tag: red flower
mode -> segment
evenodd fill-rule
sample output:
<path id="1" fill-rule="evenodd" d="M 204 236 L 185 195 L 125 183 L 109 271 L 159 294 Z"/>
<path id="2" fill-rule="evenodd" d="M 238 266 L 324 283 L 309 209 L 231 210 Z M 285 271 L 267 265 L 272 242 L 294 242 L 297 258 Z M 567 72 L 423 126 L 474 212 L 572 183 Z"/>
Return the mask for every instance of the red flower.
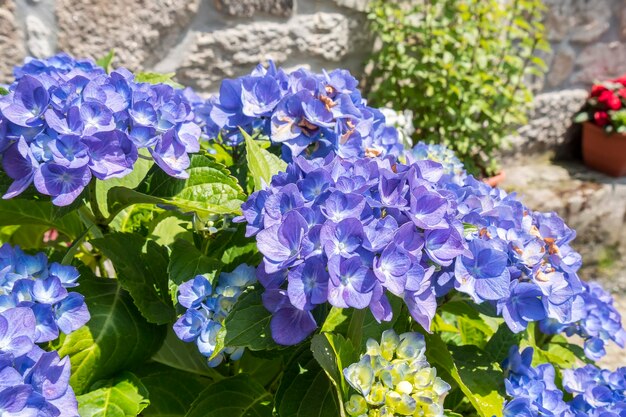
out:
<path id="1" fill-rule="evenodd" d="M 618 90 L 617 93 L 620 97 L 625 98 L 626 98 L 626 88 L 622 88 Z"/>
<path id="2" fill-rule="evenodd" d="M 598 102 L 605 105 L 608 109 L 615 110 L 619 110 L 621 107 L 621 102 L 618 96 L 617 96 L 611 91 L 607 90 L 607 91 L 602 92 L 598 98 Z"/>
<path id="3" fill-rule="evenodd" d="M 601 111 L 599 111 L 594 114 L 594 120 L 597 125 L 601 127 L 602 127 L 606 126 L 609 122 L 609 117 L 608 113 Z"/>
<path id="4" fill-rule="evenodd" d="M 599 97 L 603 92 L 608 91 L 606 87 L 600 84 L 592 85 L 590 97 Z"/>
<path id="5" fill-rule="evenodd" d="M 620 77 L 613 80 L 612 81 L 612 82 L 621 84 L 625 86 L 626 86 L 626 74 Z"/>

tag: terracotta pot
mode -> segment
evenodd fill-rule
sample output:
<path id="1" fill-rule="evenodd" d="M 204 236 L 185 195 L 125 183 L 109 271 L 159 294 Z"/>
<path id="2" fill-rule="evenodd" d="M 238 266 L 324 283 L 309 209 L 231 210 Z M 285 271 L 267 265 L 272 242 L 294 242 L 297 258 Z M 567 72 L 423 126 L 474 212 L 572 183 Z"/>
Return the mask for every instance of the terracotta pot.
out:
<path id="1" fill-rule="evenodd" d="M 583 159 L 586 166 L 593 169 L 614 177 L 618 177 L 626 175 L 626 135 L 619 133 L 608 134 L 600 127 L 594 124 L 588 122 L 583 125 Z"/>
<path id="2" fill-rule="evenodd" d="M 494 188 L 498 186 L 505 180 L 506 176 L 505 171 L 502 169 L 499 173 L 494 176 L 485 178 L 482 180 L 489 185 Z"/>

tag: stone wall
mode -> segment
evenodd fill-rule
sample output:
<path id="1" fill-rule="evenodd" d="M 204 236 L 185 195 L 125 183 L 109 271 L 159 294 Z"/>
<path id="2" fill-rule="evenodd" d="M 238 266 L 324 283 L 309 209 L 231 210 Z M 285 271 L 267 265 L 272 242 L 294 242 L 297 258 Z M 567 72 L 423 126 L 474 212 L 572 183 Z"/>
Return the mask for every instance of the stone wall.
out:
<path id="1" fill-rule="evenodd" d="M 248 72 L 256 63 L 272 58 L 285 66 L 308 65 L 313 68 L 344 66 L 359 73 L 370 46 L 363 12 L 368 0 L 0 0 L 0 46 L 3 56 L 0 62 L 0 72 L 4 81 L 9 80 L 11 66 L 28 54 L 41 58 L 61 49 L 78 56 L 101 57 L 114 47 L 117 53 L 117 63 L 134 70 L 145 69 L 176 71 L 180 81 L 205 91 L 213 91 L 222 78 L 235 76 Z M 618 75 L 626 71 L 626 0 L 544 0 L 547 6 L 546 27 L 554 50 L 547 58 L 550 69 L 542 84 L 544 92 L 575 88 L 586 88 L 593 80 Z"/>
<path id="2" fill-rule="evenodd" d="M 0 81 L 10 81 L 11 68 L 27 55 L 38 57 L 48 56 L 55 51 L 65 51 L 76 56 L 97 58 L 103 56 L 113 47 L 116 52 L 116 64 L 135 70 L 175 71 L 180 82 L 206 92 L 216 90 L 222 79 L 248 73 L 256 64 L 272 59 L 287 67 L 306 65 L 313 69 L 346 67 L 358 74 L 362 69 L 370 45 L 363 12 L 368 0 L 46 0 L 0 0 L 0 49 L 3 55 L 0 65 Z"/>
<path id="3" fill-rule="evenodd" d="M 102 57 L 113 47 L 117 55 L 115 64 L 126 66 L 132 70 L 152 70 L 177 73 L 177 80 L 202 92 L 216 91 L 222 79 L 246 74 L 258 63 L 271 59 L 288 68 L 305 65 L 313 69 L 344 67 L 359 75 L 372 44 L 364 13 L 367 0 L 0 0 L 0 81 L 10 81 L 11 67 L 29 54 L 41 58 L 61 49 L 77 56 Z M 584 104 L 587 89 L 594 80 L 620 75 L 626 71 L 626 0 L 545 0 L 547 7 L 545 23 L 553 51 L 545 57 L 550 70 L 538 84 L 538 96 L 529 123 L 512 142 L 510 154 L 516 157 L 550 151 L 562 156 L 571 156 L 576 147 L 572 139 L 576 133 L 571 124 L 572 115 Z"/>

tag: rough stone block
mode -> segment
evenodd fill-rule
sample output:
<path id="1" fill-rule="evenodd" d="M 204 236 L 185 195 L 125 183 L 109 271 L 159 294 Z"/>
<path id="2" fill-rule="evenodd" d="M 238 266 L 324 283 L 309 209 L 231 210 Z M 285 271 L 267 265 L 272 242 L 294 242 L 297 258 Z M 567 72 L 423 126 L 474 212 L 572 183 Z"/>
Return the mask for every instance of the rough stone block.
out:
<path id="1" fill-rule="evenodd" d="M 266 13 L 278 16 L 289 16 L 292 14 L 294 6 L 294 0 L 215 0 L 215 4 L 217 9 L 226 14 L 239 17 L 251 17 L 258 13 Z"/>
<path id="2" fill-rule="evenodd" d="M 564 46 L 557 50 L 552 60 L 551 66 L 547 76 L 548 85 L 551 87 L 557 86 L 564 82 L 571 74 L 574 67 L 576 56 L 574 49 L 568 46 Z"/>
<path id="3" fill-rule="evenodd" d="M 111 0 L 104 2 L 97 0 L 85 0 L 78 2 L 74 0 L 57 0 L 56 5 L 56 14 L 59 31 L 58 36 L 58 49 L 82 57 L 87 56 L 97 58 L 103 56 L 112 48 L 116 50 L 116 64 L 123 65 L 135 70 L 150 67 L 160 60 L 176 43 L 197 11 L 199 0 L 161 0 L 157 1 L 137 0 Z"/>
<path id="4" fill-rule="evenodd" d="M 2 60 L 0 60 L 0 82 L 10 83 L 13 79 L 12 74 L 12 70 L 14 66 L 22 62 L 26 53 L 24 45 L 24 37 L 21 29 L 17 25 L 17 20 L 15 14 L 15 5 L 13 0 L 0 0 L 0 49 L 2 52 Z"/>
<path id="5" fill-rule="evenodd" d="M 626 72 L 626 44 L 617 42 L 599 43 L 587 46 L 579 55 L 576 64 L 579 69 L 572 77 L 572 82 L 589 84 L 599 81 L 603 81 L 609 78 L 619 76 Z"/>
<path id="6" fill-rule="evenodd" d="M 364 28 L 362 16 L 352 18 L 342 14 L 321 12 L 308 15 L 298 15 L 292 18 L 288 24 L 273 22 L 257 22 L 241 24 L 222 30 L 205 33 L 197 33 L 188 54 L 177 72 L 179 81 L 203 91 L 215 91 L 223 78 L 230 78 L 249 73 L 256 64 L 272 59 L 278 64 L 285 64 L 289 66 L 325 62 L 343 62 L 351 54 L 362 54 L 367 51 L 366 44 L 367 32 Z"/>
<path id="7" fill-rule="evenodd" d="M 573 89 L 541 94 L 536 96 L 533 104 L 533 108 L 528 117 L 528 124 L 520 128 L 517 135 L 511 138 L 511 149 L 507 151 L 507 155 L 516 158 L 524 156 L 542 154 L 548 152 L 555 154 L 560 157 L 570 157 L 578 153 L 577 145 L 575 140 L 576 128 L 573 122 L 574 115 L 582 108 L 588 95 L 588 91 L 581 89 Z"/>

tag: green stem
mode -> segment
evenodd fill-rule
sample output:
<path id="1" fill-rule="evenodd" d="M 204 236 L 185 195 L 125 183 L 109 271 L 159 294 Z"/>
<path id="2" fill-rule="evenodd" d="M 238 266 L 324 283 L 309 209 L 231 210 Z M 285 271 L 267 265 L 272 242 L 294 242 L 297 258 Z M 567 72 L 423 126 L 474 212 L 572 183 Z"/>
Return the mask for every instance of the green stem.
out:
<path id="1" fill-rule="evenodd" d="M 103 237 L 102 231 L 100 229 L 97 225 L 96 219 L 91 211 L 83 204 L 78 210 L 79 217 L 80 217 L 83 223 L 87 228 L 87 229 L 91 231 L 95 238 L 99 238 Z"/>
<path id="2" fill-rule="evenodd" d="M 96 181 L 94 180 L 89 183 L 89 198 L 91 209 L 94 215 L 95 219 L 95 223 L 98 225 L 104 225 L 107 220 L 101 211 L 97 201 L 96 186 Z"/>

